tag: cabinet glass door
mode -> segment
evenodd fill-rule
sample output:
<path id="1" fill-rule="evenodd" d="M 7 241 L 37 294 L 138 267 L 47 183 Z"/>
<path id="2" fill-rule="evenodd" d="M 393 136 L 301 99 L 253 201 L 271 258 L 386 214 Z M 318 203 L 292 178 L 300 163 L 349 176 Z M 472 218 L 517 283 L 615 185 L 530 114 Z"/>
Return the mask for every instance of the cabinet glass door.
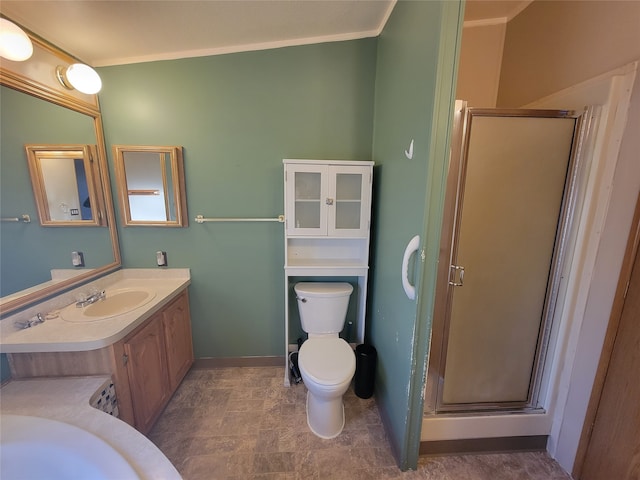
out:
<path id="1" fill-rule="evenodd" d="M 292 233 L 300 235 L 321 235 L 326 234 L 326 217 L 324 213 L 324 203 L 326 199 L 325 173 L 320 167 L 297 166 L 292 170 L 288 180 L 289 197 L 294 200 L 289 206 L 287 229 Z"/>
<path id="2" fill-rule="evenodd" d="M 295 172 L 295 224 L 296 228 L 319 228 L 320 224 L 321 198 L 320 199 L 321 174 L 308 172 Z"/>
<path id="3" fill-rule="evenodd" d="M 360 215 L 361 207 L 361 191 L 362 175 L 358 174 L 336 174 L 336 193 L 335 206 L 336 212 L 335 229 L 359 229 L 361 221 Z"/>
<path id="4" fill-rule="evenodd" d="M 369 175 L 358 168 L 338 167 L 329 183 L 329 187 L 336 190 L 329 193 L 330 199 L 334 201 L 333 207 L 328 210 L 328 217 L 329 235 L 344 236 L 358 236 L 365 233 L 368 229 L 369 190 L 368 183 Z"/>

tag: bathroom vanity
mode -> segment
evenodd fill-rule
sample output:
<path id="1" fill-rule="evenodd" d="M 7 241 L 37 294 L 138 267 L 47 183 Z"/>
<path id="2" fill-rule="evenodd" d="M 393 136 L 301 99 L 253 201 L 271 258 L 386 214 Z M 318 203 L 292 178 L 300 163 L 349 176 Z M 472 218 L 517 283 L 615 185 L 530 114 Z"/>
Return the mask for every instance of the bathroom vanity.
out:
<path id="1" fill-rule="evenodd" d="M 123 270 L 109 276 L 113 282 L 106 289 L 108 302 L 110 291 L 133 291 L 143 285 L 145 290 L 153 291 L 154 297 L 145 304 L 125 313 L 106 318 L 82 322 L 65 320 L 66 309 L 74 310 L 73 304 L 58 311 L 58 317 L 24 330 L 18 330 L 2 321 L 2 351 L 7 353 L 13 378 L 81 376 L 90 375 L 111 375 L 116 388 L 120 418 L 143 433 L 148 433 L 194 361 L 187 286 L 190 282 L 188 275 L 172 276 L 168 274 L 147 278 L 139 272 Z M 99 306 L 100 302 L 91 305 Z"/>
<path id="2" fill-rule="evenodd" d="M 335 278 L 354 277 L 358 280 L 354 290 L 357 308 L 354 340 L 361 344 L 364 340 L 370 232 L 371 203 L 374 161 L 318 160 L 284 159 L 285 219 L 285 353 L 295 348 L 289 338 L 289 312 L 293 305 L 288 298 L 293 295 L 292 288 L 297 279 L 315 277 Z M 289 385 L 288 366 L 285 366 L 285 386 Z"/>

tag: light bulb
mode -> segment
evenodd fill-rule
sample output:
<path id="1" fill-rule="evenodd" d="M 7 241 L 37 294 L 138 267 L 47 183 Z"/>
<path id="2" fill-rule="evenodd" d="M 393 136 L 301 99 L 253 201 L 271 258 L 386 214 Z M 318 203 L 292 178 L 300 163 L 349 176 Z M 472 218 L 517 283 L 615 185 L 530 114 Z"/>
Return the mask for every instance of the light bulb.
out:
<path id="1" fill-rule="evenodd" d="M 0 56 L 13 61 L 24 61 L 31 57 L 33 50 L 32 42 L 25 32 L 19 27 L 13 23 L 3 18 L 0 18 Z"/>
<path id="2" fill-rule="evenodd" d="M 100 91 L 102 84 L 101 79 L 97 72 L 92 68 L 85 64 L 75 63 L 66 68 L 66 77 L 68 81 L 74 88 L 83 93 L 88 94 L 94 94 Z"/>

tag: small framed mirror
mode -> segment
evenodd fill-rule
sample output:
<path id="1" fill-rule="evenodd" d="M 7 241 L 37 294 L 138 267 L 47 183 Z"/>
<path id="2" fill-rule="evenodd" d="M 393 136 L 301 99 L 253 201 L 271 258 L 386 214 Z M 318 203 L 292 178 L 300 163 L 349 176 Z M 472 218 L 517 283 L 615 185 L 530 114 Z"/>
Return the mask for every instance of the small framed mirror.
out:
<path id="1" fill-rule="evenodd" d="M 155 226 L 184 227 L 188 226 L 188 221 L 184 174 L 182 146 L 143 146 L 113 145 L 118 193 L 123 222 L 125 226 Z"/>
<path id="2" fill-rule="evenodd" d="M 41 225 L 46 226 L 106 226 L 103 197 L 95 145 L 29 145 L 25 145 L 32 186 Z"/>

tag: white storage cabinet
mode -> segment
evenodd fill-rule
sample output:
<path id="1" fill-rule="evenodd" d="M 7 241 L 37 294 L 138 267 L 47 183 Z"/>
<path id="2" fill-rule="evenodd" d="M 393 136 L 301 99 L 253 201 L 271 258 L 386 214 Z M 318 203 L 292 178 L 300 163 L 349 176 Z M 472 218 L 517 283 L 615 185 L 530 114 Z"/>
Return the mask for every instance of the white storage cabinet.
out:
<path id="1" fill-rule="evenodd" d="M 285 239 L 285 336 L 287 360 L 290 349 L 289 340 L 289 285 L 291 277 L 315 276 L 340 277 L 357 277 L 359 283 L 353 292 L 357 297 L 357 341 L 361 344 L 364 340 L 365 314 L 368 273 L 368 258 L 370 235 L 371 201 L 374 161 L 316 160 L 284 159 Z M 288 365 L 285 369 L 285 385 L 289 385 Z"/>

